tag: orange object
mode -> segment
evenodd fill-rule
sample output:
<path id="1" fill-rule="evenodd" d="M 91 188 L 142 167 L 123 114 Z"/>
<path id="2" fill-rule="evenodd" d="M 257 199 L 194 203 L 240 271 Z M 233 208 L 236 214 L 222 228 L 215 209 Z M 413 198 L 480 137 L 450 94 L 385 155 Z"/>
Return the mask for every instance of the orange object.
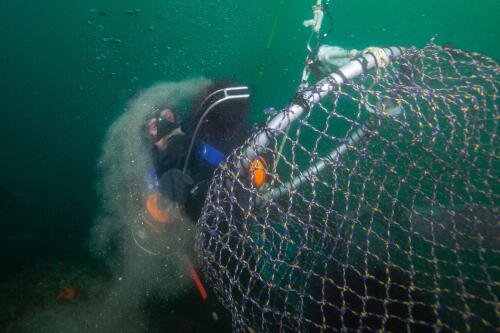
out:
<path id="1" fill-rule="evenodd" d="M 147 211 L 156 222 L 163 224 L 174 221 L 172 220 L 174 219 L 165 212 L 158 207 L 158 194 L 159 193 L 155 192 L 153 193 L 147 197 L 146 204 Z"/>
<path id="2" fill-rule="evenodd" d="M 73 288 L 65 288 L 58 293 L 57 298 L 57 299 L 62 301 L 65 300 L 69 300 L 73 299 L 76 295 L 76 290 Z"/>
<path id="3" fill-rule="evenodd" d="M 191 276 L 200 294 L 203 301 L 205 301 L 208 297 L 208 295 L 199 276 L 191 262 L 187 256 L 184 256 L 184 259 L 190 271 Z"/>
<path id="4" fill-rule="evenodd" d="M 256 158 L 251 164 L 249 168 L 249 171 L 252 176 L 254 186 L 258 188 L 260 188 L 266 181 L 267 174 L 266 173 L 268 167 L 266 162 L 262 156 L 259 156 L 257 160 Z"/>

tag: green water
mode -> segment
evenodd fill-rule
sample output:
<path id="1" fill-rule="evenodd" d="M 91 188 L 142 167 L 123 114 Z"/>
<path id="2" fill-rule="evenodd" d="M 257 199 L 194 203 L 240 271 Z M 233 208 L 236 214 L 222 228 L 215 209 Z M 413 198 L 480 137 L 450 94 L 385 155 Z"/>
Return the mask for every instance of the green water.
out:
<path id="1" fill-rule="evenodd" d="M 309 31 L 302 26 L 302 21 L 311 17 L 310 7 L 314 1 L 271 0 L 239 1 L 220 0 L 178 1 L 65 1 L 61 0 L 43 1 L 0 0 L 0 139 L 0 187 L 8 199 L 10 210 L 2 215 L 5 238 L 2 242 L 3 252 L 18 254 L 8 257 L 2 273 L 9 273 L 36 258 L 58 258 L 82 251 L 98 204 L 95 192 L 95 166 L 107 129 L 122 112 L 126 101 L 141 89 L 161 80 L 177 80 L 200 75 L 211 78 L 232 77 L 255 88 L 251 118 L 257 122 L 264 120 L 262 109 L 267 106 L 283 107 L 292 96 L 300 79 Z M 491 0 L 463 1 L 339 1 L 332 1 L 334 26 L 328 42 L 350 48 L 361 48 L 371 45 L 385 45 L 422 46 L 435 35 L 440 43 L 448 42 L 467 51 L 479 52 L 496 59 L 500 58 L 500 33 L 498 25 L 499 1 Z M 273 23 L 277 18 L 276 31 L 270 40 Z M 27 237 L 32 241 L 20 244 L 18 240 Z M 270 47 L 266 58 L 266 44 Z"/>

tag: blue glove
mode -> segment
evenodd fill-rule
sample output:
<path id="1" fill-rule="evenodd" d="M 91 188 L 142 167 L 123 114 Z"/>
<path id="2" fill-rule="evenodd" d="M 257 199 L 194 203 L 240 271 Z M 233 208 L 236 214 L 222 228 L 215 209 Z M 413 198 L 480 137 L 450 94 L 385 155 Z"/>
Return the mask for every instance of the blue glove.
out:
<path id="1" fill-rule="evenodd" d="M 180 204 L 185 204 L 188 197 L 190 187 L 193 185 L 193 180 L 188 174 L 183 174 L 181 170 L 173 168 L 167 171 L 163 174 L 159 180 L 159 194 L 161 199 L 162 197 Z"/>

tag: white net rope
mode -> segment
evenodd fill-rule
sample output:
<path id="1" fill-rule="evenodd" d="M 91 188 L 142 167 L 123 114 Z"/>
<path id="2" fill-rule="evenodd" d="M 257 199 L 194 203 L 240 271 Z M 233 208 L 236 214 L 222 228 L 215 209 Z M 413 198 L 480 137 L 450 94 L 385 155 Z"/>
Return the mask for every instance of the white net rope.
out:
<path id="1" fill-rule="evenodd" d="M 266 148 L 256 147 L 269 166 L 265 171 L 266 186 L 255 186 L 255 176 L 240 165 L 250 165 L 244 152 L 256 141 L 251 138 L 231 155 L 215 173 L 198 226 L 197 247 L 200 263 L 211 287 L 231 313 L 235 330 L 269 332 L 373 330 L 404 331 L 493 331 L 498 327 L 500 314 L 498 302 L 500 268 L 498 218 L 499 214 L 498 99 L 499 66 L 492 59 L 476 54 L 439 46 L 431 42 L 423 50 L 407 49 L 402 57 L 383 68 L 347 82 L 295 122 L 288 131 L 268 129 L 271 142 Z M 325 167 L 314 175 L 304 171 L 321 163 Z M 293 185 L 298 176 L 306 180 Z"/>

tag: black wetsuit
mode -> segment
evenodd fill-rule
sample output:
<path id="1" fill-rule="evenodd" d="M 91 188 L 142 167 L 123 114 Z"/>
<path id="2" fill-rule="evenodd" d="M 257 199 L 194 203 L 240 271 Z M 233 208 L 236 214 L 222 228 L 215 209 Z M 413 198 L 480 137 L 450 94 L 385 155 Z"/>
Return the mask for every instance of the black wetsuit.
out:
<path id="1" fill-rule="evenodd" d="M 247 138 L 248 132 L 247 126 L 243 125 L 241 130 L 231 137 L 215 142 L 209 139 L 205 139 L 199 135 L 196 139 L 189 160 L 187 173 L 192 180 L 192 184 L 186 184 L 188 193 L 187 200 L 181 203 L 184 205 L 186 213 L 195 221 L 199 218 L 201 211 L 209 185 L 210 181 L 217 166 L 210 163 L 198 153 L 200 140 L 206 140 L 206 143 L 217 149 L 221 153 L 226 157 Z M 154 145 L 151 152 L 156 173 L 161 184 L 161 178 L 168 170 L 175 169 L 182 171 L 187 155 L 188 150 L 192 139 L 192 131 L 185 120 L 181 126 L 183 133 L 187 133 L 172 136 L 166 149 L 161 151 Z M 162 194 L 160 184 L 160 196 Z"/>
<path id="2" fill-rule="evenodd" d="M 154 145 L 151 150 L 154 165 L 156 173 L 159 179 L 167 170 L 174 168 L 178 169 L 182 169 L 186 157 L 187 151 L 189 144 L 189 138 L 184 134 L 179 134 L 171 137 L 167 147 L 165 150 L 160 150 Z"/>
<path id="3" fill-rule="evenodd" d="M 215 167 L 198 156 L 195 145 L 192 151 L 187 172 L 193 183 L 185 184 L 188 194 L 186 202 L 181 203 L 185 206 L 185 211 L 193 220 L 197 220 L 201 212 L 201 210 L 208 187 L 209 181 L 213 174 Z M 172 136 L 166 149 L 161 151 L 155 146 L 152 147 L 151 152 L 155 169 L 157 176 L 161 183 L 162 176 L 168 171 L 174 169 L 182 171 L 192 137 L 188 134 L 180 134 Z M 161 189 L 161 185 L 159 189 L 161 195 Z"/>

